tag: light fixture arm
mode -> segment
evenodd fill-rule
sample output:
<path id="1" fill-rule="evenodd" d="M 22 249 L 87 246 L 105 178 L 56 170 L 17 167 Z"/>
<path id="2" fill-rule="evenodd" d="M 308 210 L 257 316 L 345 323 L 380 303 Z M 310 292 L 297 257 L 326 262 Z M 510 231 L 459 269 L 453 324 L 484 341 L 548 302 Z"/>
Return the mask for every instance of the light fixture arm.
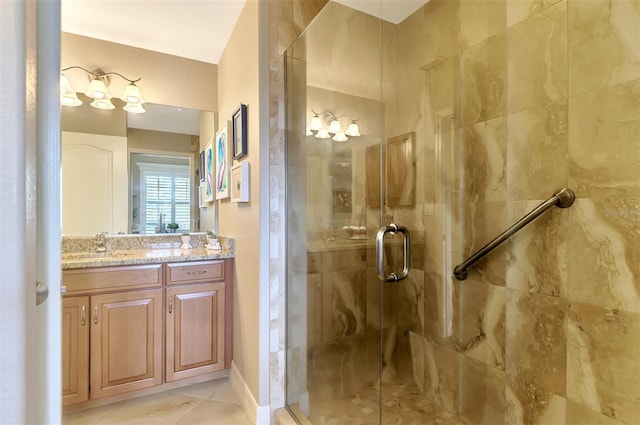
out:
<path id="1" fill-rule="evenodd" d="M 350 116 L 346 114 L 339 115 L 337 116 L 332 113 L 329 111 L 323 111 L 318 113 L 312 109 L 311 110 L 314 115 L 321 116 L 325 115 L 332 119 L 334 119 L 338 120 L 339 118 L 346 117 L 350 119 L 350 120 L 355 123 L 360 119 L 354 119 Z"/>
<path id="2" fill-rule="evenodd" d="M 107 77 L 110 75 L 117 75 L 132 84 L 134 84 L 142 79 L 142 77 L 133 80 L 128 78 L 121 74 L 116 72 L 108 72 L 106 73 L 102 72 L 90 71 L 83 67 L 79 66 L 71 66 L 63 69 L 62 68 L 62 72 L 72 69 L 80 69 L 91 75 L 93 77 L 97 79 Z"/>

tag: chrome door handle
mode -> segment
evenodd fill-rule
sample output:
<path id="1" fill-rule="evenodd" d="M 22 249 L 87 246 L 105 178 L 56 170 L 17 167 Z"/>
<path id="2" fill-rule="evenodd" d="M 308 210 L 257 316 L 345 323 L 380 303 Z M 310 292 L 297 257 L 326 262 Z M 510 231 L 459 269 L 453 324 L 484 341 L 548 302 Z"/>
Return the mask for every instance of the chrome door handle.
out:
<path id="1" fill-rule="evenodd" d="M 387 226 L 382 227 L 378 232 L 376 238 L 376 249 L 377 275 L 380 280 L 386 282 L 398 282 L 408 277 L 411 267 L 410 260 L 411 256 L 410 239 L 410 235 L 407 228 L 392 223 Z M 384 272 L 384 236 L 388 233 L 395 234 L 400 232 L 403 236 L 403 271 L 399 274 L 393 272 L 387 276 Z"/>
<path id="2" fill-rule="evenodd" d="M 48 297 L 49 290 L 46 284 L 40 282 L 36 282 L 36 305 L 41 305 Z"/>

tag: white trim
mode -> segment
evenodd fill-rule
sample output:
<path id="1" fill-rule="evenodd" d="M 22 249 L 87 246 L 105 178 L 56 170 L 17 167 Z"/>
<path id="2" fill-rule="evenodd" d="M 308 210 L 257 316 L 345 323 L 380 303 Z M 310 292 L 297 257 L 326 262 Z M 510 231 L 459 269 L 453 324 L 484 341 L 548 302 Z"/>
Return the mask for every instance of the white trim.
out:
<path id="1" fill-rule="evenodd" d="M 232 362 L 229 377 L 230 382 L 240 400 L 245 412 L 249 417 L 251 423 L 257 425 L 270 425 L 270 405 L 259 406 L 252 394 L 248 386 L 233 361 Z"/>

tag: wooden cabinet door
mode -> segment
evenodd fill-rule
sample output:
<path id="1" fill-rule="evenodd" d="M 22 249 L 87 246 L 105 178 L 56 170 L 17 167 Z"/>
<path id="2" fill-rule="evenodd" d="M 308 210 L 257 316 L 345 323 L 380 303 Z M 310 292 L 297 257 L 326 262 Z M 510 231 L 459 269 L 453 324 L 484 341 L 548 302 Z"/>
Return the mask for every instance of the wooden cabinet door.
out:
<path id="1" fill-rule="evenodd" d="M 63 402 L 64 406 L 89 400 L 89 323 L 90 310 L 89 297 L 69 297 L 62 300 L 62 382 Z"/>
<path id="2" fill-rule="evenodd" d="M 92 399 L 100 398 L 134 390 L 151 387 L 162 383 L 162 289 L 155 289 L 91 296 L 91 306 L 90 395 Z"/>
<path id="3" fill-rule="evenodd" d="M 168 382 L 212 372 L 223 369 L 225 365 L 224 353 L 225 329 L 225 282 L 197 284 L 166 288 L 166 381 Z"/>

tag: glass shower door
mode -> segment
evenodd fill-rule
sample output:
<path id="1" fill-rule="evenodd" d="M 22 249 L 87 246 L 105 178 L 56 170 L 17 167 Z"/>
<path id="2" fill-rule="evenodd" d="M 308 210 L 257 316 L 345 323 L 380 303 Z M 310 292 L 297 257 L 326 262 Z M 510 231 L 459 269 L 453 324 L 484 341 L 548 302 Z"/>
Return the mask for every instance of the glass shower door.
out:
<path id="1" fill-rule="evenodd" d="M 424 183 L 430 176 L 424 163 L 431 154 L 420 141 L 422 129 L 407 128 L 409 116 L 400 116 L 408 105 L 398 105 L 397 74 L 396 30 L 394 24 L 330 1 L 314 21 L 287 52 L 287 210 L 288 230 L 287 262 L 287 406 L 300 418 L 304 417 L 314 424 L 378 424 L 406 415 L 414 420 L 428 421 L 432 413 L 416 395 L 422 393 L 424 362 L 415 356 L 423 348 L 424 220 L 434 214 L 424 209 L 425 200 L 432 188 Z M 376 237 L 381 227 L 387 231 Z"/>
<path id="2" fill-rule="evenodd" d="M 287 52 L 287 218 L 288 222 L 287 259 L 287 360 L 286 384 L 288 408 L 299 418 L 306 418 L 313 424 L 340 424 L 351 423 L 378 424 L 380 420 L 381 334 L 389 332 L 381 322 L 390 304 L 381 304 L 382 287 L 376 275 L 375 236 L 382 222 L 380 149 L 382 129 L 380 20 L 331 1 Z"/>

